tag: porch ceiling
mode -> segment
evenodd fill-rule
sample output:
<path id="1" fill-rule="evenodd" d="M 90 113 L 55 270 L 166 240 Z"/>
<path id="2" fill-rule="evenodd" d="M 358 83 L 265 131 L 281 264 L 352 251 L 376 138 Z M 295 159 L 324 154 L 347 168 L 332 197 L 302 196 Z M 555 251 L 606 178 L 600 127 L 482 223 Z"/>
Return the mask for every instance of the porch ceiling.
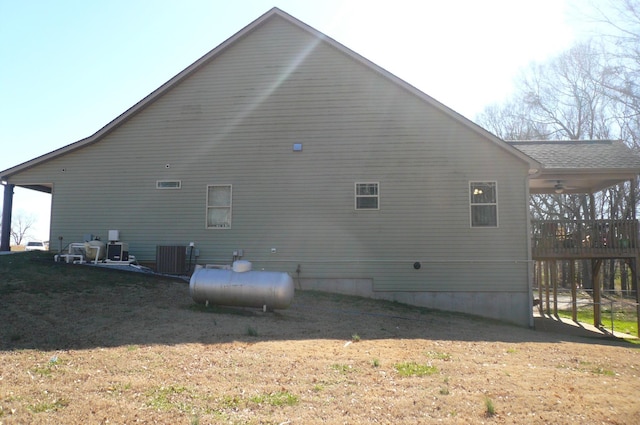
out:
<path id="1" fill-rule="evenodd" d="M 531 194 L 553 194 L 557 193 L 580 194 L 594 193 L 623 182 L 633 180 L 639 172 L 623 173 L 616 171 L 610 171 L 596 170 L 581 172 L 577 172 L 574 170 L 543 170 L 529 181 Z M 559 192 L 555 192 L 558 184 L 563 189 Z"/>
<path id="2" fill-rule="evenodd" d="M 19 187 L 38 191 L 51 194 L 52 192 L 52 185 L 50 184 L 38 184 L 36 185 L 33 184 L 29 185 L 19 185 Z"/>
<path id="3" fill-rule="evenodd" d="M 623 182 L 635 179 L 640 172 L 640 156 L 621 141 L 604 140 L 590 141 L 508 141 L 509 144 L 542 164 L 542 169 L 530 176 L 530 194 L 575 193 L 594 193 Z M 561 193 L 555 189 L 562 187 Z"/>

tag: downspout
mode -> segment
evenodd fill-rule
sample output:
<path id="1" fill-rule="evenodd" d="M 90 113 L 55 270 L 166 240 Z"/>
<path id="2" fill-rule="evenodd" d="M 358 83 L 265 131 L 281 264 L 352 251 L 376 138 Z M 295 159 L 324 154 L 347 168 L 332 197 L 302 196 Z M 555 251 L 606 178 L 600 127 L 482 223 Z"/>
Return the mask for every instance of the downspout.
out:
<path id="1" fill-rule="evenodd" d="M 10 239 L 11 227 L 12 209 L 14 189 L 15 185 L 9 184 L 5 181 L 3 181 L 4 189 L 2 216 L 2 226 L 0 230 L 0 252 L 6 251 L 10 251 Z"/>

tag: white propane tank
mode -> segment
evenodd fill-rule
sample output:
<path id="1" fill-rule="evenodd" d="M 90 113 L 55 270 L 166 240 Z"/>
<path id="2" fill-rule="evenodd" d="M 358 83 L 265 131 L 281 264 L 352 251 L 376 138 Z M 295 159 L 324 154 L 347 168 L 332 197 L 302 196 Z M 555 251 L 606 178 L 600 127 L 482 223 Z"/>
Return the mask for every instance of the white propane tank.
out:
<path id="1" fill-rule="evenodd" d="M 293 280 L 287 273 L 281 272 L 257 271 L 235 271 L 235 269 L 243 270 L 251 268 L 251 263 L 244 261 L 236 267 L 237 260 L 233 270 L 199 268 L 195 270 L 190 279 L 190 294 L 195 303 L 206 304 L 263 308 L 270 310 L 288 308 L 292 301 L 295 290 Z"/>

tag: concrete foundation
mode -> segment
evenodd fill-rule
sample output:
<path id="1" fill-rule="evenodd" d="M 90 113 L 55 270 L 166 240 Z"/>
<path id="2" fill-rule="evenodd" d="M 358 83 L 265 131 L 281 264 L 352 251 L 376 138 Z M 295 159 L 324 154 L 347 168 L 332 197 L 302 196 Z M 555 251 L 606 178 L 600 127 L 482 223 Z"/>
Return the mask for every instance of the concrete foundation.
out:
<path id="1" fill-rule="evenodd" d="M 512 292 L 508 293 L 488 292 L 410 292 L 373 291 L 373 279 L 299 279 L 293 279 L 296 287 L 303 290 L 313 290 L 399 302 L 410 305 L 448 311 L 470 314 L 503 321 L 526 327 L 532 327 L 532 310 L 528 293 Z"/>

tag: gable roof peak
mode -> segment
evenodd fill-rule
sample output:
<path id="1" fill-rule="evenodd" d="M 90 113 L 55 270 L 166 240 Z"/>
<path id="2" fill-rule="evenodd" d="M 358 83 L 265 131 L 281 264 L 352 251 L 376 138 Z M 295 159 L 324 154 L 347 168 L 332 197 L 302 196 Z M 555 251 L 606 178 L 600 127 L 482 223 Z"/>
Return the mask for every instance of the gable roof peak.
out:
<path id="1" fill-rule="evenodd" d="M 400 78 L 328 36 L 280 9 L 275 6 L 211 50 L 117 117 L 88 137 L 75 142 L 1 172 L 2 176 L 8 176 L 46 161 L 97 142 L 115 130 L 208 63 L 216 58 L 223 52 L 240 40 L 252 33 L 266 22 L 276 17 L 280 18 L 326 43 L 387 79 L 443 113 L 455 121 L 480 134 L 522 161 L 529 164 L 530 168 L 539 168 L 538 162 L 462 115 L 433 98 Z"/>

